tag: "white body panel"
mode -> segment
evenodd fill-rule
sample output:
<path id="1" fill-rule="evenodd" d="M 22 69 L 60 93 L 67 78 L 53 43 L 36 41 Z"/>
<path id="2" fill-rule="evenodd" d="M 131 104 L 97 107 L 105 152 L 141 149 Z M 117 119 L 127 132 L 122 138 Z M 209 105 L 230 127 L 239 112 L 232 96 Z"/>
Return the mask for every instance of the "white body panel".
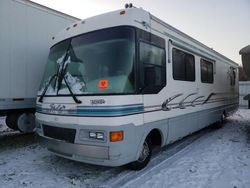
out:
<path id="1" fill-rule="evenodd" d="M 93 31 L 116 26 L 132 26 L 143 30 L 158 36 L 164 39 L 166 43 L 166 85 L 158 94 L 150 94 L 100 96 L 77 96 L 78 99 L 82 101 L 82 104 L 76 104 L 71 96 L 65 97 L 44 97 L 43 103 L 37 102 L 37 110 L 38 134 L 48 140 L 47 146 L 50 150 L 58 155 L 72 159 L 95 164 L 114 166 L 122 165 L 138 159 L 141 147 L 145 139 L 151 130 L 155 129 L 159 131 L 161 136 L 161 146 L 175 141 L 185 136 L 220 120 L 222 113 L 229 114 L 235 111 L 238 107 L 238 65 L 222 55 L 163 22 L 141 9 L 131 8 L 133 9 L 125 9 L 126 13 L 122 15 L 117 11 L 87 19 L 83 21 L 79 21 L 77 27 L 70 27 L 60 32 L 56 37 L 53 44 L 57 43 L 68 38 Z M 195 82 L 173 80 L 172 48 L 173 47 L 187 51 L 195 56 Z M 67 154 L 66 147 L 58 140 L 51 141 L 44 133 L 42 129 L 43 125 L 47 125 L 58 128 L 68 128 L 75 129 L 76 133 L 74 143 L 80 147 Z M 201 83 L 200 62 L 201 57 L 214 60 L 214 82 L 211 84 Z M 91 141 L 86 137 L 84 141 L 80 140 L 81 134 L 81 130 L 96 130 L 103 131 L 107 137 L 104 142 Z M 93 151 L 97 150 L 96 146 L 108 147 L 108 151 L 104 150 L 103 159 L 101 160 L 94 155 L 78 153 L 82 146 L 84 151 L 86 146 L 93 146 Z M 109 142 L 108 137 L 109 131 L 124 129 L 125 134 L 125 138 L 124 142 L 114 143 Z M 138 113 L 124 113 L 120 115 L 115 114 L 118 108 L 124 108 L 125 104 L 131 108 L 138 104 Z M 236 69 L 236 84 L 231 87 L 229 72 L 230 68 Z M 182 94 L 168 103 L 169 110 L 163 110 L 162 106 L 163 102 L 178 94 Z M 104 104 L 92 105 L 91 100 L 105 100 Z M 103 110 L 101 115 L 94 114 L 96 110 Z M 114 113 L 108 114 L 106 109 L 111 109 Z M 194 100 L 200 96 L 200 100 Z"/>
<path id="2" fill-rule="evenodd" d="M 0 49 L 1 53 L 0 60 L 0 110 L 4 110 L 20 108 L 34 108 L 37 91 L 41 81 L 48 55 L 51 39 L 56 32 L 71 23 L 79 19 L 77 19 L 28 1 L 22 0 L 0 0 L 0 23 L 1 27 L 0 38 Z M 23 100 L 13 101 L 13 99 L 21 99 Z"/>

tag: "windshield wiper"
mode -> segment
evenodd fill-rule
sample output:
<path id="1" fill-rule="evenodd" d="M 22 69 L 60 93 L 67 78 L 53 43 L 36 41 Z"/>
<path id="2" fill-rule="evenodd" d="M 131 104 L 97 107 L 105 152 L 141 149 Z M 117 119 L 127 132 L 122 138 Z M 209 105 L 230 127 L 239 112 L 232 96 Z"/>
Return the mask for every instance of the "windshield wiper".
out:
<path id="1" fill-rule="evenodd" d="M 68 83 L 66 77 L 65 79 L 65 75 L 64 74 L 63 79 L 73 99 L 77 104 L 81 104 L 83 102 L 81 100 L 77 99 L 76 95 L 74 94 L 71 88 Z"/>
<path id="2" fill-rule="evenodd" d="M 57 77 L 57 74 L 54 74 L 50 79 L 48 83 L 45 87 L 41 95 L 40 96 L 38 101 L 42 103 L 43 101 L 43 99 L 46 93 L 48 88 L 53 80 Z"/>
<path id="3" fill-rule="evenodd" d="M 59 67 L 57 74 L 57 95 L 58 95 L 60 88 L 61 90 L 62 81 L 64 80 L 65 83 L 74 101 L 78 104 L 82 103 L 82 101 L 78 99 L 77 98 L 75 94 L 73 92 L 69 84 L 68 83 L 67 79 L 65 78 L 67 67 L 68 69 L 68 65 L 67 63 L 65 67 L 65 64 L 67 60 L 67 58 L 71 57 L 72 55 L 73 59 L 74 59 L 80 62 L 82 62 L 83 61 L 78 58 L 77 58 L 72 48 L 72 47 L 71 43 L 68 48 L 65 56 L 63 60 L 63 63 L 61 69 Z"/>
<path id="4" fill-rule="evenodd" d="M 57 74 L 54 74 L 50 79 L 48 83 L 45 87 L 41 95 L 42 96 L 40 96 L 38 101 L 42 103 L 43 101 L 43 99 L 48 89 L 48 88 L 53 80 L 57 77 Z M 64 75 L 62 79 L 64 80 L 64 81 L 74 101 L 79 104 L 83 102 L 82 101 L 78 99 L 77 98 L 73 92 L 66 79 L 65 80 L 65 76 Z"/>
<path id="5" fill-rule="evenodd" d="M 62 83 L 63 79 L 65 83 L 70 93 L 70 94 L 75 102 L 78 104 L 82 103 L 82 101 L 78 99 L 77 98 L 73 92 L 66 79 L 65 78 L 66 72 L 68 65 L 66 65 L 66 66 L 63 70 L 63 67 L 60 72 L 59 70 L 59 74 L 57 73 L 58 76 L 57 77 L 58 84 L 57 91 L 57 95 L 58 95 L 61 88 Z M 62 66 L 64 67 L 64 63 Z M 65 60 L 63 61 L 66 61 L 66 57 Z M 67 58 L 67 55 L 66 56 Z"/>
<path id="6" fill-rule="evenodd" d="M 64 80 L 65 84 L 67 87 L 70 93 L 70 94 L 75 102 L 75 103 L 79 104 L 83 102 L 82 101 L 78 99 L 77 98 L 75 94 L 73 92 L 69 84 L 68 83 L 67 79 L 65 78 L 66 72 L 68 65 L 66 65 L 66 66 L 63 70 L 62 68 L 60 75 L 59 73 L 58 82 L 57 95 L 58 95 L 60 88 L 61 90 L 62 80 Z"/>

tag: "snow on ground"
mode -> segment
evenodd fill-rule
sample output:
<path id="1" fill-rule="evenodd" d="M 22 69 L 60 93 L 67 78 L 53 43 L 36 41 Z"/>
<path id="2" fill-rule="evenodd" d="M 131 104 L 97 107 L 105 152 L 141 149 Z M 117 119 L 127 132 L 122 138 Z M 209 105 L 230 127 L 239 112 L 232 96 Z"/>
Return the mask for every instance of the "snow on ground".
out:
<path id="1" fill-rule="evenodd" d="M 18 131 L 13 130 L 7 127 L 5 123 L 5 117 L 0 117 L 0 134 L 6 134 L 4 135 L 14 134 L 18 132 Z"/>
<path id="2" fill-rule="evenodd" d="M 127 187 L 139 187 L 143 188 L 150 187 L 202 187 L 235 188 L 250 187 L 250 110 L 240 110 L 232 117 L 228 121 L 222 129 L 214 132 L 209 133 L 184 149 L 179 156 L 173 156 L 173 159 L 170 165 L 168 160 L 164 162 L 154 169 L 140 177 L 129 183 L 128 183 Z"/>
<path id="3" fill-rule="evenodd" d="M 0 132 L 3 132 L 7 130 L 8 129 L 6 125 L 5 124 L 5 117 L 0 117 Z"/>
<path id="4" fill-rule="evenodd" d="M 72 161 L 55 156 L 39 145 L 34 135 L 11 135 L 11 137 L 0 137 L 0 188 L 17 187 L 92 187 L 117 187 L 121 186 L 128 187 L 141 187 L 145 188 L 150 187 L 208 187 L 233 188 L 250 187 L 250 110 L 239 110 L 234 116 L 230 117 L 224 127 L 218 130 L 209 129 L 195 135 L 190 136 L 182 141 L 172 146 L 166 148 L 154 156 L 152 161 L 144 170 L 137 172 L 126 170 L 124 167 L 114 168 L 95 166 Z M 178 147 L 184 143 L 185 147 Z M 171 153 L 171 150 L 176 152 Z"/>

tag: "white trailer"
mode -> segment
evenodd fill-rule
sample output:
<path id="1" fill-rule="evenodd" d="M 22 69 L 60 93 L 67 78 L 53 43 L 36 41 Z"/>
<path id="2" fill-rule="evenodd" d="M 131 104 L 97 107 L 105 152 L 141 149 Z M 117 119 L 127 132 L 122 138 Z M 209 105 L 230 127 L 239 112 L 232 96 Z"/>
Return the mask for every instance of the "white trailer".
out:
<path id="1" fill-rule="evenodd" d="M 0 23 L 1 27 L 0 38 L 0 116 L 6 116 L 6 123 L 10 128 L 17 129 L 25 132 L 34 130 L 34 117 L 36 97 L 39 86 L 44 70 L 46 60 L 48 56 L 50 43 L 54 33 L 71 23 L 77 21 L 78 19 L 27 0 L 0 0 Z"/>
<path id="2" fill-rule="evenodd" d="M 51 48 L 47 66 L 37 99 L 37 132 L 48 149 L 57 155 L 70 159 L 99 165 L 116 166 L 127 164 L 133 169 L 140 169 L 146 166 L 150 159 L 152 148 L 157 145 L 162 147 L 216 122 L 221 122 L 238 108 L 239 93 L 238 84 L 238 65 L 229 59 L 157 18 L 145 10 L 136 8 L 128 8 L 124 10 L 116 11 L 77 22 L 71 25 L 55 37 Z"/>

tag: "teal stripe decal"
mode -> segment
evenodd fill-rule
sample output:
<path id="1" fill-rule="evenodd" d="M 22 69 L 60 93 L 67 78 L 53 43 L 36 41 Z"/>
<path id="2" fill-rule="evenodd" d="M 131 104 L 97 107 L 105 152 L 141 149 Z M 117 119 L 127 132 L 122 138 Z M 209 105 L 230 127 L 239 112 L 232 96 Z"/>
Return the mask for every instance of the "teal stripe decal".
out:
<path id="1" fill-rule="evenodd" d="M 39 105 L 36 106 L 36 111 L 40 113 L 54 114 L 56 115 L 60 114 L 65 115 L 84 116 L 115 116 L 126 115 L 135 113 L 139 113 L 144 111 L 144 107 L 143 104 L 135 104 L 133 105 L 112 106 L 80 106 L 76 108 L 78 109 L 68 110 L 64 110 L 52 111 L 51 109 L 47 108 L 43 108 Z"/>

